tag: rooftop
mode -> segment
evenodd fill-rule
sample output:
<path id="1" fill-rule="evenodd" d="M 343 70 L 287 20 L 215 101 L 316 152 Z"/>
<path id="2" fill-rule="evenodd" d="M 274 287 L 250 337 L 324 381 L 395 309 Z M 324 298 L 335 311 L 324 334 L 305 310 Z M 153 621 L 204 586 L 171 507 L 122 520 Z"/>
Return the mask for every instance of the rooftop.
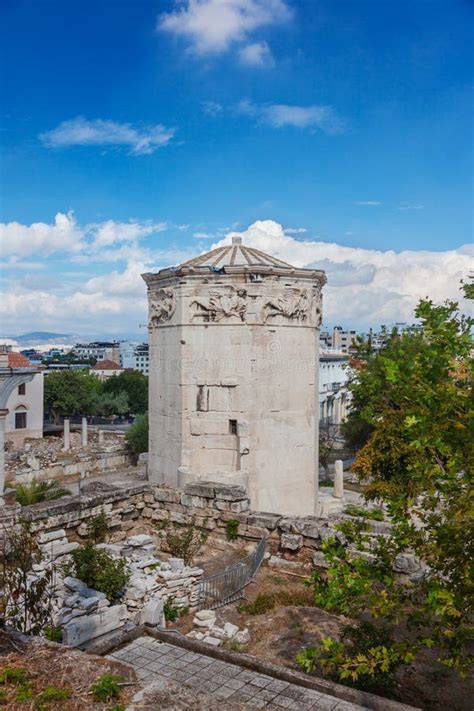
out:
<path id="1" fill-rule="evenodd" d="M 108 359 L 103 360 L 99 361 L 93 366 L 92 370 L 122 370 L 121 366 L 117 363 L 113 361 Z"/>
<path id="2" fill-rule="evenodd" d="M 280 259 L 243 244 L 241 236 L 232 236 L 232 244 L 219 247 L 191 259 L 177 266 L 165 268 L 156 273 L 143 274 L 145 281 L 153 281 L 156 277 L 163 278 L 179 274 L 202 273 L 228 273 L 249 272 L 270 273 L 287 275 L 291 274 L 318 277 L 325 283 L 326 279 L 322 270 L 298 268 Z"/>

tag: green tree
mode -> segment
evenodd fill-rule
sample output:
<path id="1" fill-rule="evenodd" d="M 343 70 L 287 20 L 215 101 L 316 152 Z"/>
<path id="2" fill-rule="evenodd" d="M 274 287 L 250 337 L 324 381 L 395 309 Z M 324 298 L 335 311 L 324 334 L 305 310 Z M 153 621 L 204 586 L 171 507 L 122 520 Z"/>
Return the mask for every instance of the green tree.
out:
<path id="1" fill-rule="evenodd" d="M 105 381 L 104 386 L 104 392 L 116 395 L 122 392 L 126 393 L 128 400 L 131 413 L 136 415 L 145 413 L 148 408 L 148 378 L 138 371 L 132 370 L 126 370 L 117 376 L 115 375 Z"/>
<path id="2" fill-rule="evenodd" d="M 314 587 L 316 602 L 327 609 L 357 617 L 369 614 L 374 622 L 383 619 L 390 624 L 392 643 L 390 647 L 371 647 L 370 654 L 327 642 L 323 662 L 340 670 L 340 679 L 357 679 L 411 660 L 424 646 L 437 648 L 439 662 L 464 674 L 473 661 L 468 648 L 472 637 L 474 540 L 473 489 L 474 453 L 472 383 L 473 379 L 472 334 L 473 320 L 461 314 L 457 303 L 449 301 L 439 306 L 422 299 L 415 312 L 422 325 L 402 335 L 392 334 L 378 354 L 366 344 L 360 345 L 353 361 L 354 373 L 350 386 L 359 416 L 370 430 L 367 441 L 358 454 L 353 468 L 364 486 L 367 499 L 385 503 L 392 525 L 391 534 L 374 540 L 367 530 L 367 522 L 344 523 L 340 526 L 351 548 L 344 547 L 332 541 L 323 544 L 329 565 L 326 573 L 315 572 L 310 582 Z M 406 583 L 394 574 L 394 564 L 403 553 L 426 563 L 426 569 Z M 409 628 L 412 632 L 403 639 L 399 634 Z M 316 656 L 321 664 L 321 651 Z"/>
<path id="3" fill-rule="evenodd" d="M 98 399 L 96 405 L 96 410 L 97 414 L 105 416 L 120 415 L 124 414 L 130 411 L 130 409 L 127 395 L 123 390 L 115 395 L 107 392 L 102 393 Z"/>
<path id="4" fill-rule="evenodd" d="M 72 370 L 66 370 L 52 373 L 45 378 L 44 391 L 44 408 L 55 424 L 59 424 L 62 418 L 77 415 L 91 415 L 95 413 L 97 403 L 102 390 L 102 384 L 98 378 L 82 371 Z"/>
<path id="5" fill-rule="evenodd" d="M 148 415 L 140 415 L 126 433 L 126 439 L 128 447 L 132 454 L 137 457 L 140 454 L 148 451 L 148 436 L 149 432 Z"/>

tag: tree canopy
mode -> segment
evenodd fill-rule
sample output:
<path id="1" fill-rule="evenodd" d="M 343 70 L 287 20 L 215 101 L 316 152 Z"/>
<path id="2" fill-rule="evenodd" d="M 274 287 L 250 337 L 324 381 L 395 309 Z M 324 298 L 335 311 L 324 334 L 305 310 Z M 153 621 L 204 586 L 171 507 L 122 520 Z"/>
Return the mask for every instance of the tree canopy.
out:
<path id="1" fill-rule="evenodd" d="M 129 412 L 136 415 L 145 413 L 148 408 L 148 378 L 139 371 L 131 370 L 125 370 L 119 376 L 115 375 L 108 379 L 104 383 L 104 392 L 116 395 L 122 392 L 126 394 L 129 406 Z"/>
<path id="2" fill-rule="evenodd" d="M 369 643 L 362 649 L 344 641 L 327 639 L 320 650 L 306 650 L 298 660 L 305 669 L 317 662 L 341 679 L 374 678 L 374 674 L 384 674 L 400 663 L 409 663 L 424 647 L 435 648 L 441 663 L 464 674 L 473 662 L 469 649 L 472 632 L 474 585 L 472 574 L 474 567 L 474 508 L 472 478 L 474 469 L 473 364 L 472 319 L 461 314 L 458 303 L 450 301 L 438 306 L 428 299 L 420 301 L 415 313 L 421 325 L 403 334 L 392 333 L 379 353 L 373 350 L 370 343 L 360 343 L 352 361 L 353 375 L 349 386 L 353 396 L 353 421 L 365 426 L 365 443 L 358 453 L 353 468 L 363 486 L 366 498 L 384 505 L 392 526 L 390 533 L 375 540 L 361 522 L 340 524 L 340 530 L 349 548 L 335 541 L 322 544 L 330 565 L 325 573 L 317 571 L 312 576 L 316 602 L 327 609 L 376 623 Z M 401 554 L 423 562 L 422 571 L 407 582 L 394 574 Z M 377 645 L 376 638 L 381 629 L 382 620 L 388 641 Z M 367 628 L 358 637 L 367 637 Z"/>
<path id="3" fill-rule="evenodd" d="M 95 413 L 98 398 L 103 386 L 98 378 L 82 371 L 70 369 L 51 373 L 45 378 L 44 389 L 44 403 L 45 411 L 49 413 L 51 418 L 55 423 L 59 423 L 61 418 L 79 415 L 87 416 Z"/>

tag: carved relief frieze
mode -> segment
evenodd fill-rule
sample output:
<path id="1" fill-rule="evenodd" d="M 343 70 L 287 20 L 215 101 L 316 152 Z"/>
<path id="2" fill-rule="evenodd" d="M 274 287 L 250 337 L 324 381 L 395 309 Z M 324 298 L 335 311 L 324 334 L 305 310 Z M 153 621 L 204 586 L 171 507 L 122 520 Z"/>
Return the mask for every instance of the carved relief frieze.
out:
<path id="1" fill-rule="evenodd" d="M 173 288 L 163 288 L 155 292 L 150 293 L 149 300 L 149 327 L 155 327 L 168 321 L 172 318 L 176 308 L 176 296 Z"/>
<path id="2" fill-rule="evenodd" d="M 225 288 L 217 290 L 210 289 L 208 299 L 197 298 L 192 301 L 190 305 L 192 309 L 192 318 L 202 317 L 204 321 L 218 322 L 224 319 L 237 318 L 244 322 L 245 320 L 247 308 L 247 290 L 243 288 L 236 288 L 232 286 L 226 286 Z"/>
<path id="3" fill-rule="evenodd" d="M 320 289 L 314 289 L 291 287 L 286 289 L 282 295 L 267 299 L 264 303 L 261 313 L 262 322 L 266 323 L 270 320 L 276 317 L 282 317 L 290 321 L 300 321 L 298 322 L 312 321 L 315 315 L 316 326 L 320 326 L 322 318 L 321 307 Z"/>

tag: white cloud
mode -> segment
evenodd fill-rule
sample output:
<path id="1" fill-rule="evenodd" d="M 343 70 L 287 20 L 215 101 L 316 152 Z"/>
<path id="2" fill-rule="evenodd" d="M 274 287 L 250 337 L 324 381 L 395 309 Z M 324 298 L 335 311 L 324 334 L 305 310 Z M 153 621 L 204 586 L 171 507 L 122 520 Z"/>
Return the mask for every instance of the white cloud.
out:
<path id="1" fill-rule="evenodd" d="M 135 241 L 150 234 L 163 231 L 167 229 L 167 222 L 156 223 L 146 222 L 142 223 L 136 222 L 123 223 L 109 220 L 92 227 L 96 227 L 93 246 L 99 248 L 109 246 L 121 242 Z"/>
<path id="2" fill-rule="evenodd" d="M 233 232 L 220 241 L 219 245 L 228 244 L 233 234 L 242 236 L 243 243 L 273 255 L 299 267 L 323 268 L 327 272 L 328 283 L 324 288 L 324 316 L 326 324 L 341 323 L 347 326 L 353 324 L 360 329 L 400 320 L 412 322 L 413 311 L 419 299 L 428 296 L 438 302 L 448 298 L 461 300 L 459 285 L 461 278 L 465 277 L 472 265 L 467 245 L 445 252 L 405 250 L 400 252 L 372 250 L 342 246 L 336 243 L 296 239 L 287 233 L 279 223 L 268 220 L 256 222 L 241 233 Z"/>
<path id="3" fill-rule="evenodd" d="M 53 223 L 34 223 L 26 225 L 17 222 L 0 223 L 0 233 L 1 253 L 3 257 L 10 257 L 9 261 L 4 263 L 5 268 L 39 269 L 43 266 L 40 262 L 20 262 L 21 258 L 35 254 L 44 257 L 57 253 L 69 253 L 71 261 L 89 261 L 96 258 L 98 251 L 102 259 L 109 261 L 111 254 L 105 250 L 121 245 L 113 250 L 113 259 L 129 257 L 123 245 L 133 245 L 142 238 L 167 229 L 166 222 L 139 221 L 121 222 L 111 220 L 81 226 L 77 222 L 72 210 L 66 214 L 61 212 L 57 213 Z"/>
<path id="4" fill-rule="evenodd" d="M 175 133 L 175 129 L 166 127 L 160 124 L 141 127 L 135 127 L 128 123 L 121 123 L 113 121 L 100 119 L 92 120 L 80 116 L 73 119 L 61 122 L 55 129 L 40 134 L 40 138 L 46 147 L 57 148 L 76 146 L 128 146 L 131 155 L 140 155 L 153 154 L 158 148 L 168 145 Z"/>
<path id="5" fill-rule="evenodd" d="M 204 232 L 194 232 L 193 234 L 193 238 L 200 239 L 211 239 L 215 236 L 214 235 Z"/>
<path id="6" fill-rule="evenodd" d="M 189 41 L 191 49 L 198 55 L 225 52 L 233 43 L 245 41 L 255 30 L 288 21 L 293 15 L 284 0 L 185 0 L 181 7 L 171 12 L 160 15 L 157 28 Z"/>
<path id="7" fill-rule="evenodd" d="M 201 103 L 202 110 L 205 114 L 213 117 L 218 115 L 222 113 L 224 108 L 219 102 L 208 100 Z"/>
<path id="8" fill-rule="evenodd" d="M 246 66 L 263 67 L 272 67 L 275 63 L 272 53 L 268 44 L 266 41 L 260 41 L 246 45 L 240 49 L 238 54 L 240 62 Z"/>
<path id="9" fill-rule="evenodd" d="M 308 229 L 299 227 L 300 228 L 293 228 L 289 227 L 291 228 L 285 228 L 284 232 L 287 234 L 302 234 L 307 232 L 307 230 Z"/>
<path id="10" fill-rule="evenodd" d="M 22 257 L 34 254 L 39 254 L 47 256 L 55 252 L 78 252 L 84 247 L 83 236 L 83 231 L 78 227 L 73 212 L 65 214 L 58 212 L 53 224 L 40 222 L 29 225 L 24 225 L 17 222 L 0 223 L 0 238 L 2 257 L 13 255 Z"/>
<path id="11" fill-rule="evenodd" d="M 299 129 L 319 129 L 330 134 L 336 134 L 344 131 L 344 123 L 331 106 L 317 105 L 304 106 L 281 104 L 256 104 L 244 99 L 237 105 L 237 112 L 241 114 L 255 117 L 260 121 L 274 128 L 282 128 L 288 126 Z"/>
<path id="12" fill-rule="evenodd" d="M 367 200 L 363 201 L 357 201 L 353 204 L 360 206 L 379 206 L 383 203 L 382 202 L 377 200 Z"/>

